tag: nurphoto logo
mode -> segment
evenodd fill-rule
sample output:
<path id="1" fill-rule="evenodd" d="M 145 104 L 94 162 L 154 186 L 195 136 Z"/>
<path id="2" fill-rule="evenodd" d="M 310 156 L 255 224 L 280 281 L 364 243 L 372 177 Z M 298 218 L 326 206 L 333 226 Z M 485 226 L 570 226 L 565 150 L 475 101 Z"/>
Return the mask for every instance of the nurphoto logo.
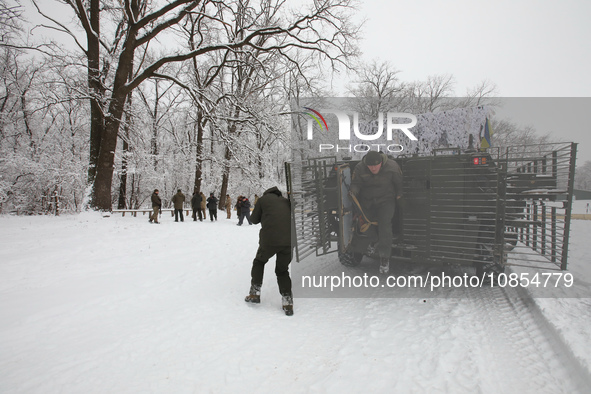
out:
<path id="1" fill-rule="evenodd" d="M 314 120 L 318 125 L 322 133 L 329 130 L 328 125 L 321 112 L 335 115 L 338 121 L 338 141 L 351 140 L 351 120 L 349 115 L 344 111 L 332 109 L 322 109 L 318 111 L 308 107 L 302 107 L 306 110 L 303 113 L 310 116 L 307 123 L 307 140 L 313 140 L 314 134 Z M 392 141 L 393 137 L 393 132 L 396 130 L 402 131 L 411 141 L 417 141 L 417 137 L 409 130 L 417 124 L 417 117 L 409 113 L 387 112 L 386 117 L 385 137 L 387 141 Z M 373 145 L 379 152 L 383 146 L 390 152 L 402 152 L 404 148 L 399 144 L 388 145 L 384 144 L 368 144 L 364 143 L 355 145 L 350 145 L 343 147 L 333 144 L 323 143 L 319 145 L 319 152 L 330 150 L 347 150 L 350 152 L 366 152 L 372 149 Z M 354 135 L 358 140 L 365 141 L 375 141 L 384 137 L 384 113 L 378 113 L 377 126 L 377 130 L 372 134 L 365 134 L 360 132 L 359 121 L 359 112 L 353 112 L 353 131 Z M 410 119 L 410 123 L 398 123 L 398 119 Z"/>

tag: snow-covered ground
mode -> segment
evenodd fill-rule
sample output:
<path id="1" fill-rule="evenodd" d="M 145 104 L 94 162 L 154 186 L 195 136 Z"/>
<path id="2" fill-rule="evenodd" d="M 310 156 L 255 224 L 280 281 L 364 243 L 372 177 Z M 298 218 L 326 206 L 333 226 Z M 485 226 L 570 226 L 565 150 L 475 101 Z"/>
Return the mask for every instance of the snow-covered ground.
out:
<path id="1" fill-rule="evenodd" d="M 573 202 L 572 209 L 572 213 L 575 214 L 591 214 L 591 200 L 576 200 L 574 201 Z"/>
<path id="2" fill-rule="evenodd" d="M 163 216 L 161 225 L 149 225 L 146 216 L 104 218 L 95 213 L 56 217 L 0 217 L 0 393 L 301 393 L 406 392 L 503 393 L 582 393 L 591 391 L 591 336 L 588 330 L 591 319 L 591 298 L 566 298 L 558 290 L 554 298 L 530 298 L 525 290 L 493 288 L 451 290 L 445 297 L 431 297 L 428 289 L 417 289 L 412 297 L 298 298 L 298 285 L 294 283 L 295 313 L 291 318 L 283 315 L 272 266 L 267 267 L 261 305 L 248 305 L 242 301 L 248 290 L 251 264 L 257 247 L 259 226 L 237 226 L 221 212 L 217 221 L 174 223 L 170 216 Z M 574 220 L 572 226 L 569 268 L 583 296 L 591 286 L 591 221 Z M 322 257 L 322 264 L 338 264 L 335 254 Z M 294 271 L 307 265 L 294 263 Z"/>

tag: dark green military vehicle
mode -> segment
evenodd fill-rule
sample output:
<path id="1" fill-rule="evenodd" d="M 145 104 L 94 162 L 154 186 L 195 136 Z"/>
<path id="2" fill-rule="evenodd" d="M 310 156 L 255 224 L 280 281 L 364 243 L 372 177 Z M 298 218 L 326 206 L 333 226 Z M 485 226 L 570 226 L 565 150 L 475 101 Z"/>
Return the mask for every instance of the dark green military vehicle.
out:
<path id="1" fill-rule="evenodd" d="M 517 265 L 560 270 L 566 269 L 576 150 L 575 143 L 559 143 L 482 151 L 453 149 L 434 150 L 431 155 L 401 156 L 393 158 L 402 168 L 404 183 L 404 196 L 397 204 L 396 213 L 392 221 L 393 231 L 391 262 L 402 261 L 415 264 L 458 265 L 475 267 L 478 274 L 503 272 L 506 265 Z M 352 172 L 358 161 L 332 158 L 318 158 L 286 165 L 288 190 L 292 198 L 297 237 L 296 257 L 298 261 L 313 253 L 317 256 L 335 252 L 343 265 L 354 266 L 359 264 L 364 256 L 377 257 L 373 247 L 377 240 L 377 231 L 374 225 L 362 233 L 363 217 L 349 195 Z"/>

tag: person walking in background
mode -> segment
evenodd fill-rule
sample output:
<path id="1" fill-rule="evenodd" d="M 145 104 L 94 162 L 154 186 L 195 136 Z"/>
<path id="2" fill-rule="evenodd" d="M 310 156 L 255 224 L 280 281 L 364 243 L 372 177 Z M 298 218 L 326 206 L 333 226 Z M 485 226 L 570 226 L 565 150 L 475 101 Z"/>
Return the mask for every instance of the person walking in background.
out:
<path id="1" fill-rule="evenodd" d="M 201 203 L 202 199 L 200 195 L 196 190 L 191 200 L 192 212 L 193 210 L 192 217 L 195 222 L 197 219 L 197 214 L 199 217 L 199 221 L 202 221 Z"/>
<path id="2" fill-rule="evenodd" d="M 178 222 L 179 215 L 180 213 L 180 219 L 182 223 L 184 220 L 183 213 L 183 209 L 185 200 L 185 196 L 181 191 L 181 189 L 178 189 L 176 194 L 172 197 L 171 201 L 174 205 L 174 208 L 175 222 Z"/>
<path id="3" fill-rule="evenodd" d="M 250 209 L 251 205 L 250 202 L 247 197 L 243 197 L 240 204 L 240 214 L 238 226 L 242 226 L 244 218 L 246 218 L 250 226 L 253 224 L 250 217 Z"/>
<path id="4" fill-rule="evenodd" d="M 207 200 L 207 207 L 209 211 L 211 221 L 214 221 L 214 218 L 217 222 L 217 206 L 218 200 L 214 195 L 213 193 L 210 193 L 210 197 Z"/>
<path id="5" fill-rule="evenodd" d="M 227 194 L 226 197 L 225 203 L 225 207 L 227 215 L 227 219 L 231 219 L 232 202 L 231 198 L 229 194 Z"/>
<path id="6" fill-rule="evenodd" d="M 276 186 L 266 190 L 255 206 L 252 215 L 252 221 L 256 224 L 261 223 L 261 229 L 259 233 L 259 246 L 251 270 L 251 285 L 249 293 L 245 298 L 246 303 L 260 303 L 260 292 L 263 281 L 265 265 L 272 256 L 277 255 L 275 270 L 279 291 L 282 297 L 282 307 L 286 315 L 293 316 L 293 307 L 292 284 L 289 272 L 289 267 L 292 257 L 292 245 L 291 233 L 292 229 L 290 201 L 283 196 Z"/>
<path id="7" fill-rule="evenodd" d="M 153 213 L 150 215 L 149 220 L 150 223 L 155 222 L 153 223 L 158 224 L 158 216 L 161 209 L 161 199 L 159 196 L 159 192 L 156 188 L 151 196 L 151 198 Z"/>
<path id="8" fill-rule="evenodd" d="M 259 197 L 256 193 L 254 196 L 254 206 L 256 206 L 257 201 L 258 203 Z"/>
<path id="9" fill-rule="evenodd" d="M 203 192 L 200 192 L 201 200 L 201 210 L 203 215 L 203 219 L 206 219 L 206 198 Z"/>
<path id="10" fill-rule="evenodd" d="M 241 204 L 243 197 L 244 196 L 238 196 L 236 206 L 235 204 L 235 208 L 237 212 L 237 216 L 240 222 L 241 212 Z"/>

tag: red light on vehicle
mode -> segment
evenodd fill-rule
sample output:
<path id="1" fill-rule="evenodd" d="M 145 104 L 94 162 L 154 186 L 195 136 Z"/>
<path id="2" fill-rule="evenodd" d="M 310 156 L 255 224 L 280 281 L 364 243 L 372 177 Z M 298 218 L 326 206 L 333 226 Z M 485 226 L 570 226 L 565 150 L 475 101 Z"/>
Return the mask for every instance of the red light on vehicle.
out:
<path id="1" fill-rule="evenodd" d="M 487 163 L 487 158 L 485 157 L 473 157 L 473 164 L 476 165 L 486 165 Z"/>

